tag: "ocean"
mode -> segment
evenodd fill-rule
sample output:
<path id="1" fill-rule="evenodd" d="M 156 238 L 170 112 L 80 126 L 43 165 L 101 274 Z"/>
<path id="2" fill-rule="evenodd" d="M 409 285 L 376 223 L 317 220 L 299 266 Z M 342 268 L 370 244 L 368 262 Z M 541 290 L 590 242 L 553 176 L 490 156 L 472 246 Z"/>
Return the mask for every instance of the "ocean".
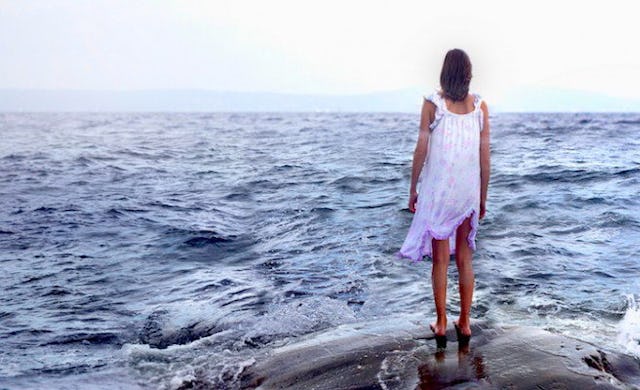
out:
<path id="1" fill-rule="evenodd" d="M 236 389 L 241 372 L 275 346 L 286 345 L 307 334 L 348 323 L 378 319 L 412 318 L 427 324 L 435 319 L 428 258 L 415 264 L 394 257 L 408 230 L 412 216 L 407 207 L 412 156 L 418 132 L 418 114 L 350 113 L 0 113 L 0 388 L 146 388 L 177 389 L 191 386 Z M 501 324 L 533 325 L 640 357 L 640 137 L 640 114 L 566 113 L 496 113 L 492 115 L 492 171 L 485 219 L 481 221 L 473 261 L 476 282 L 471 317 Z M 458 313 L 457 271 L 453 259 L 449 267 L 448 308 L 450 324 Z"/>

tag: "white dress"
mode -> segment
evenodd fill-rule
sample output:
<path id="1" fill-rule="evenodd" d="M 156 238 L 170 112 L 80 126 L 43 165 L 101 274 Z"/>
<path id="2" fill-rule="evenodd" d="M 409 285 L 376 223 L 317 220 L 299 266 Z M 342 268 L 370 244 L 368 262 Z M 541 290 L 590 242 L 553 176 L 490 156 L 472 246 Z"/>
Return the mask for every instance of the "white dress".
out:
<path id="1" fill-rule="evenodd" d="M 480 177 L 480 133 L 483 127 L 483 112 L 480 108 L 482 99 L 479 94 L 471 93 L 474 98 L 474 110 L 466 114 L 458 114 L 448 111 L 443 97 L 436 91 L 424 98 L 434 103 L 436 107 L 435 119 L 431 125 L 427 157 L 418 180 L 417 187 L 418 196 L 415 213 L 406 238 L 396 256 L 401 259 L 408 258 L 415 262 L 426 256 L 432 257 L 432 239 L 449 239 L 450 253 L 455 255 L 456 230 L 467 217 L 471 216 L 471 231 L 466 240 L 473 251 L 476 249 L 475 241 L 479 219 L 481 182 Z"/>

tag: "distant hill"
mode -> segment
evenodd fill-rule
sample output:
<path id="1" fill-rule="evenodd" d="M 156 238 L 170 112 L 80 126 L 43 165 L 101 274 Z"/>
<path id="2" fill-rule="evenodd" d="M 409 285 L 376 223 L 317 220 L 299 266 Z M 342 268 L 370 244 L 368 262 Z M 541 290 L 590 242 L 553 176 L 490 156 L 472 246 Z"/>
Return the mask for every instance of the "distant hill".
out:
<path id="1" fill-rule="evenodd" d="M 506 95 L 502 100 L 494 105 L 494 110 L 502 112 L 617 112 L 640 112 L 640 92 L 638 98 L 633 99 L 616 97 L 594 92 L 555 88 L 553 89 L 538 87 L 523 87 L 514 90 Z"/>
<path id="2" fill-rule="evenodd" d="M 297 94 L 260 92 L 232 92 L 201 90 L 150 90 L 128 91 L 54 90 L 0 89 L 0 111 L 6 112 L 21 111 L 33 112 L 44 111 L 165 111 L 174 112 L 197 111 L 252 111 L 256 112 L 273 111 L 329 111 L 352 112 L 419 112 L 424 91 L 417 89 L 410 89 L 349 95 Z M 564 112 L 589 111 L 640 112 L 640 99 L 629 99 L 607 96 L 602 94 L 572 90 L 550 89 L 528 87 L 514 90 L 498 102 L 488 100 L 493 112 Z"/>
<path id="3" fill-rule="evenodd" d="M 420 109 L 421 95 L 419 91 L 405 90 L 386 92 L 350 95 L 293 94 L 261 92 L 229 92 L 198 90 L 161 90 L 115 91 L 49 90 L 0 90 L 0 111 L 175 111 L 179 112 L 186 111 L 321 111 L 387 112 L 414 112 Z"/>

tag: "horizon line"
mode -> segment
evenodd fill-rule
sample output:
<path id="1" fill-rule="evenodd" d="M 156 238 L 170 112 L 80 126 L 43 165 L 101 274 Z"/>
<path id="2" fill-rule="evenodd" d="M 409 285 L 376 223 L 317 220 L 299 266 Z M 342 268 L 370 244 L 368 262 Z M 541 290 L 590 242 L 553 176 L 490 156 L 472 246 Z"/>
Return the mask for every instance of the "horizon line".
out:
<path id="1" fill-rule="evenodd" d="M 198 88 L 82 89 L 56 88 L 0 88 L 0 112 L 8 113 L 69 112 L 149 112 L 164 113 L 179 112 L 224 113 L 241 112 L 252 113 L 265 112 L 282 113 L 286 112 L 311 113 L 327 112 L 342 113 L 411 113 L 420 111 L 420 100 L 429 92 L 426 88 L 409 87 L 398 89 L 351 93 L 329 93 L 221 90 Z M 511 98 L 497 99 L 489 105 L 491 112 L 515 113 L 640 113 L 640 98 L 612 96 L 605 93 L 564 88 L 532 86 L 528 87 L 519 86 L 507 93 Z"/>
<path id="2" fill-rule="evenodd" d="M 108 110 L 101 111 L 91 110 L 6 110 L 0 109 L 0 114 L 54 114 L 58 113 L 79 114 L 409 114 L 414 115 L 418 111 L 376 111 L 354 110 L 319 110 L 315 111 L 311 110 L 237 110 L 233 111 L 227 110 L 210 110 L 206 111 L 200 110 Z M 580 110 L 572 111 L 568 110 L 560 111 L 547 110 L 519 111 L 510 110 L 506 111 L 498 110 L 494 110 L 490 113 L 490 117 L 495 114 L 640 114 L 640 110 L 636 111 L 588 111 Z"/>

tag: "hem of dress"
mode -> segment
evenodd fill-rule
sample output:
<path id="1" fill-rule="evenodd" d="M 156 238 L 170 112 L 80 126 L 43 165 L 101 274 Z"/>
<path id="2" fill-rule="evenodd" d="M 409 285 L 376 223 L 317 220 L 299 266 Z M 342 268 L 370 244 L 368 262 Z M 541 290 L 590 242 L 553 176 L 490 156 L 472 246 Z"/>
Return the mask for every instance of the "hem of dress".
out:
<path id="1" fill-rule="evenodd" d="M 478 211 L 472 207 L 465 213 L 462 216 L 456 223 L 453 228 L 448 234 L 440 235 L 433 232 L 430 228 L 426 228 L 421 237 L 420 254 L 419 258 L 415 258 L 409 255 L 404 253 L 400 250 L 395 253 L 396 258 L 399 260 L 407 258 L 411 260 L 411 264 L 424 261 L 424 256 L 432 257 L 425 250 L 426 247 L 427 233 L 431 235 L 432 239 L 440 240 L 449 239 L 455 233 L 457 229 L 464 221 Z M 467 236 L 467 242 L 472 251 L 476 250 L 475 238 L 477 234 L 478 222 L 475 218 L 471 218 L 470 222 L 471 226 L 471 230 Z M 449 254 L 453 255 L 455 254 L 455 250 Z"/>

